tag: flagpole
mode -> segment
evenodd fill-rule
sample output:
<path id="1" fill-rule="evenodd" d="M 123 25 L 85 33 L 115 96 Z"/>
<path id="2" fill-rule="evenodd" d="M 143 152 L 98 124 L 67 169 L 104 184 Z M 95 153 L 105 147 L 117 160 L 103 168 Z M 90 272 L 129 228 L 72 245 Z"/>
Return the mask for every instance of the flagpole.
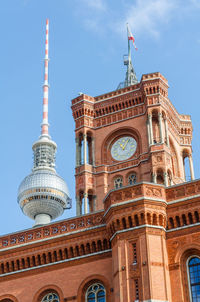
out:
<path id="1" fill-rule="evenodd" d="M 128 26 L 128 22 L 127 25 L 127 32 L 128 46 L 128 55 L 129 61 L 131 58 L 131 53 L 130 42 L 129 37 Z"/>
<path id="2" fill-rule="evenodd" d="M 124 55 L 124 65 L 128 66 L 127 67 L 126 75 L 125 80 L 123 84 L 123 87 L 125 87 L 139 83 L 138 82 L 138 81 L 133 67 L 131 57 L 131 48 L 130 41 L 132 41 L 135 48 L 137 51 L 137 49 L 134 43 L 135 40 L 133 36 L 129 27 L 129 25 L 127 22 L 127 30 L 128 48 L 128 54 L 126 55 Z M 117 87 L 121 87 L 122 82 L 121 84 Z"/>
<path id="3" fill-rule="evenodd" d="M 128 22 L 127 24 L 127 31 L 128 47 L 128 59 L 127 74 L 128 74 L 127 81 L 129 83 L 127 83 L 129 87 L 131 80 L 130 81 L 130 76 L 131 60 L 131 50 L 129 37 Z"/>

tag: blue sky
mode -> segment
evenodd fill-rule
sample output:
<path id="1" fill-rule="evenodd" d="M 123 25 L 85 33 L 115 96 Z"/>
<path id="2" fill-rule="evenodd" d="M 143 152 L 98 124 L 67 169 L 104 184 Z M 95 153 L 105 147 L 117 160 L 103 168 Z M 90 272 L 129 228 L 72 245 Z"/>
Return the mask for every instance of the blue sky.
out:
<path id="1" fill-rule="evenodd" d="M 200 66 L 200 0 L 71 0 L 0 0 L 0 35 L 1 39 L 0 56 L 0 93 L 1 115 L 0 121 L 1 157 L 1 208 L 0 235 L 31 227 L 34 222 L 22 214 L 17 202 L 17 190 L 20 183 L 31 171 L 32 165 L 32 143 L 39 138 L 42 112 L 43 63 L 45 40 L 45 20 L 49 17 L 50 27 L 49 47 L 50 65 L 50 80 L 49 111 L 50 133 L 58 145 L 57 160 L 57 171 L 67 182 L 73 201 L 73 209 L 65 212 L 61 219 L 75 215 L 74 176 L 75 157 L 74 124 L 71 112 L 71 99 L 77 96 L 80 91 L 93 96 L 114 90 L 125 77 L 125 68 L 123 64 L 123 55 L 127 53 L 126 21 L 128 21 L 136 40 L 137 52 L 132 49 L 133 64 L 139 80 L 142 74 L 160 71 L 169 81 L 169 97 L 179 112 L 191 115 L 194 129 L 193 136 L 193 155 L 196 179 L 200 177 L 199 138 L 199 126 L 200 100 L 199 96 Z"/>

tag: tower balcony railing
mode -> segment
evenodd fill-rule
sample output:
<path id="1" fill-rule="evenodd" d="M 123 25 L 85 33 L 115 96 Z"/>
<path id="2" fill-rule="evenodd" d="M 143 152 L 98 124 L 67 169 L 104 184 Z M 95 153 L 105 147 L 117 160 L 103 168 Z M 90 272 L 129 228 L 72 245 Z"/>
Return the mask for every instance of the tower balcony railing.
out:
<path id="1" fill-rule="evenodd" d="M 109 192 L 109 194 L 105 197 L 104 201 L 105 205 L 105 210 L 106 210 L 112 206 L 110 205 L 112 205 L 138 199 L 144 198 L 150 198 L 150 197 L 160 202 L 165 202 L 165 188 L 163 185 L 151 183 L 141 182 L 142 183 L 133 184 L 132 186 L 128 185 L 129 186 L 123 186 L 117 189 L 115 189 Z"/>

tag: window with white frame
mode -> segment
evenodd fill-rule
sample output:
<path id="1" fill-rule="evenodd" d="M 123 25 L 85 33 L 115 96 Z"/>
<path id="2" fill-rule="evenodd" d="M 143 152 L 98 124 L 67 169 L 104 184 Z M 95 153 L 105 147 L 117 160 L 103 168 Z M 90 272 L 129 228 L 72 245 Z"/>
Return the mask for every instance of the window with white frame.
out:
<path id="1" fill-rule="evenodd" d="M 136 173 L 133 173 L 129 175 L 128 180 L 128 184 L 131 185 L 136 183 L 137 182 Z"/>
<path id="2" fill-rule="evenodd" d="M 86 297 L 85 302 L 106 302 L 106 291 L 104 286 L 100 283 L 94 283 L 96 284 L 92 284 L 87 290 L 86 293 Z"/>
<path id="3" fill-rule="evenodd" d="M 117 189 L 122 187 L 123 185 L 123 178 L 120 176 L 118 176 L 118 177 L 114 179 L 114 188 Z"/>
<path id="4" fill-rule="evenodd" d="M 49 293 L 44 296 L 41 302 L 60 302 L 60 300 L 57 294 L 52 292 L 53 293 Z"/>
<path id="5" fill-rule="evenodd" d="M 199 258 L 196 256 L 195 256 L 191 258 L 190 259 L 188 262 L 189 282 L 190 290 L 190 294 L 191 302 L 199 302 L 200 300 L 200 258 Z"/>

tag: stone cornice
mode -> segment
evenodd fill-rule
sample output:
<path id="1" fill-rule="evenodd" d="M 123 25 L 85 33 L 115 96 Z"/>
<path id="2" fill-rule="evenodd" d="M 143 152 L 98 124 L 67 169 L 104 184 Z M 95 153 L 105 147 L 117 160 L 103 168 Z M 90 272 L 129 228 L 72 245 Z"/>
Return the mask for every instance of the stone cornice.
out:
<path id="1" fill-rule="evenodd" d="M 179 227 L 177 227 L 173 229 L 167 230 L 166 232 L 168 233 L 176 231 L 180 231 L 185 229 L 193 227 L 200 226 L 200 222 L 198 223 L 196 223 L 192 224 Z"/>
<path id="2" fill-rule="evenodd" d="M 131 168 L 139 166 L 141 163 L 142 162 L 148 161 L 150 154 L 150 152 L 143 152 L 136 158 L 134 158 L 127 160 L 122 163 L 106 164 L 104 164 L 93 166 L 86 164 L 88 165 L 83 165 L 76 167 L 76 172 L 75 176 L 81 175 L 81 174 L 85 173 L 89 173 L 95 175 L 103 173 L 108 173 L 106 174 L 112 173 L 116 173 L 116 172 L 124 170 L 128 168 Z"/>
<path id="3" fill-rule="evenodd" d="M 119 234 L 127 232 L 132 231 L 143 228 L 150 228 L 159 229 L 165 231 L 167 230 L 165 228 L 161 226 L 158 226 L 145 224 L 143 225 L 137 226 L 130 228 L 122 230 L 120 230 L 114 233 L 110 239 L 111 242 L 115 237 L 118 233 Z"/>

